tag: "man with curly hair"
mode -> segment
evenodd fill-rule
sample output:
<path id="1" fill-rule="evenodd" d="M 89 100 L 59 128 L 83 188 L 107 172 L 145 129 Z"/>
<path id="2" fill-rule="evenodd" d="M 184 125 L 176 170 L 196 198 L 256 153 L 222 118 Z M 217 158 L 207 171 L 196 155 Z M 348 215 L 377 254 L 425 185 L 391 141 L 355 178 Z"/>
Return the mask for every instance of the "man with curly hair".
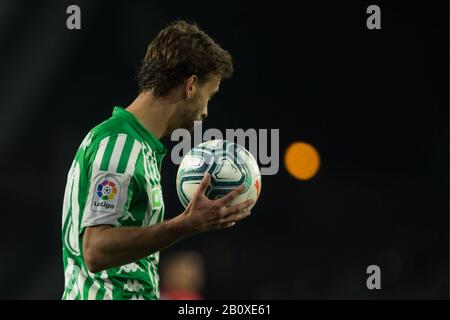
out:
<path id="1" fill-rule="evenodd" d="M 206 197 L 205 192 L 211 178 L 206 174 L 191 202 L 184 212 L 169 220 L 164 220 L 164 205 L 160 182 L 160 166 L 167 149 L 158 140 L 179 128 L 191 129 L 196 121 L 204 119 L 207 115 L 208 102 L 219 89 L 221 80 L 229 77 L 233 74 L 232 57 L 195 24 L 191 24 L 184 21 L 175 21 L 162 30 L 149 45 L 138 75 L 139 95 L 127 108 L 115 107 L 111 117 L 91 130 L 84 139 L 75 156 L 68 174 L 63 207 L 62 235 L 63 239 L 63 261 L 65 273 L 65 288 L 62 299 L 158 299 L 160 295 L 158 269 L 159 251 L 190 235 L 210 230 L 230 227 L 248 216 L 252 199 L 233 206 L 227 205 L 241 193 L 244 187 L 237 188 L 221 199 L 211 200 Z"/>

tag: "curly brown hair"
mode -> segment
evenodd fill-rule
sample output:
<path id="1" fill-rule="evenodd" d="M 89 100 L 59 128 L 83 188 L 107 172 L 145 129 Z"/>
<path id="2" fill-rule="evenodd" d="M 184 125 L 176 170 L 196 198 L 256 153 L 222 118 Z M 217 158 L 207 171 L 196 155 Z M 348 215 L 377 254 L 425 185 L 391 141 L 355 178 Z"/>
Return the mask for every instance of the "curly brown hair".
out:
<path id="1" fill-rule="evenodd" d="M 175 87 L 183 83 L 184 80 L 192 75 L 196 75 L 201 83 L 209 79 L 212 74 L 218 76 L 222 79 L 231 77 L 233 70 L 232 56 L 218 44 L 194 23 L 189 23 L 182 20 L 178 20 L 173 22 L 160 32 L 150 43 L 137 76 L 140 92 L 151 90 L 157 96 L 165 96 Z"/>

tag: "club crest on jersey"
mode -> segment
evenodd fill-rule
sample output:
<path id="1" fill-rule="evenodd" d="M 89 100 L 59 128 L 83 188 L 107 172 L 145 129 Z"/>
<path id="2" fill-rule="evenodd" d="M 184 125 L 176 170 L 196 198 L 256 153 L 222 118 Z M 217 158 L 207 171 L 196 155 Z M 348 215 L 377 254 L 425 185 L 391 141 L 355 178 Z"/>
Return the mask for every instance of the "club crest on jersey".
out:
<path id="1" fill-rule="evenodd" d="M 112 176 L 106 176 L 108 177 L 103 177 L 96 183 L 96 187 L 92 205 L 92 209 L 98 211 L 113 211 L 117 207 L 120 191 L 120 182 Z"/>
<path id="2" fill-rule="evenodd" d="M 162 191 L 160 187 L 159 186 L 155 186 L 152 190 L 151 195 L 151 205 L 153 209 L 158 209 L 162 207 L 162 199 L 163 201 L 162 195 Z"/>

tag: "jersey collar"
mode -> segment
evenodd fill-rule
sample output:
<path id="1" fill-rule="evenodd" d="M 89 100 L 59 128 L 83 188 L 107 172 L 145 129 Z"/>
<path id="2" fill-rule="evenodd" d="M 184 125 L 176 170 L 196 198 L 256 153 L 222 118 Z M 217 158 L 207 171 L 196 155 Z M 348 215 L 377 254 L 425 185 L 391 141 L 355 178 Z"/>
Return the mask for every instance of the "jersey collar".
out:
<path id="1" fill-rule="evenodd" d="M 145 128 L 133 114 L 123 108 L 119 106 L 115 106 L 113 110 L 113 117 L 120 117 L 124 119 L 132 125 L 145 140 L 147 142 L 148 142 L 153 151 L 164 155 L 167 151 L 165 147 L 149 130 Z"/>

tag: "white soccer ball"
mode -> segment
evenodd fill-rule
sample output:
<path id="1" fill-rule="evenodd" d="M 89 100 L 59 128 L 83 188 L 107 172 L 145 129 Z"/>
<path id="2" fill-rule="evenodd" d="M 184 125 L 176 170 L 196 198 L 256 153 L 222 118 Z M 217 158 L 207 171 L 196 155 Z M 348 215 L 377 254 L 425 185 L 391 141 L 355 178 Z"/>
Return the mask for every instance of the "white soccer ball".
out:
<path id="1" fill-rule="evenodd" d="M 191 149 L 187 155 L 183 158 L 178 170 L 176 182 L 177 193 L 182 204 L 186 208 L 191 200 L 206 172 L 211 175 L 211 181 L 205 192 L 209 199 L 218 199 L 244 183 L 246 188 L 238 197 L 227 205 L 234 205 L 240 203 L 248 199 L 253 199 L 254 203 L 248 208 L 250 209 L 254 206 L 261 192 L 261 174 L 257 163 L 253 156 L 246 149 L 235 143 L 225 140 L 212 140 L 203 143 Z"/>

